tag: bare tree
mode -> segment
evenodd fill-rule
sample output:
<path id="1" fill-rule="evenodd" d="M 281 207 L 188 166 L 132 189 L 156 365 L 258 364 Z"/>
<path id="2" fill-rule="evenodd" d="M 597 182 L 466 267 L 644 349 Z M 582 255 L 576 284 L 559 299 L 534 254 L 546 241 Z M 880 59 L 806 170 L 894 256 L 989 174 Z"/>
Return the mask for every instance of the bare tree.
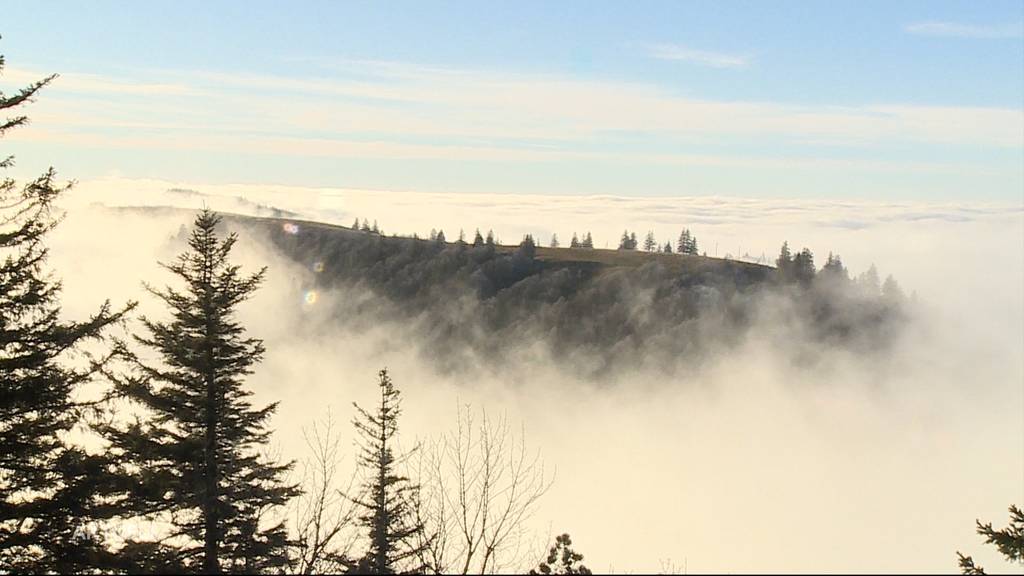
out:
<path id="1" fill-rule="evenodd" d="M 432 573 L 489 574 L 524 568 L 524 560 L 529 560 L 531 542 L 527 542 L 526 522 L 535 511 L 539 500 L 553 484 L 553 476 L 547 475 L 539 454 L 527 451 L 522 428 L 517 435 L 504 416 L 493 421 L 482 409 L 477 420 L 468 405 L 459 409 L 455 430 L 422 445 L 422 449 L 411 465 L 421 487 L 415 508 L 420 519 L 425 525 L 423 562 Z"/>
<path id="2" fill-rule="evenodd" d="M 302 496 L 296 499 L 294 510 L 294 545 L 291 561 L 290 572 L 296 574 L 341 573 L 358 537 L 355 506 L 343 494 L 352 487 L 354 476 L 343 489 L 338 486 L 341 457 L 339 453 L 340 437 L 329 412 L 322 421 L 314 423 L 311 429 L 303 429 L 303 437 L 311 455 L 303 464 L 304 471 Z"/>

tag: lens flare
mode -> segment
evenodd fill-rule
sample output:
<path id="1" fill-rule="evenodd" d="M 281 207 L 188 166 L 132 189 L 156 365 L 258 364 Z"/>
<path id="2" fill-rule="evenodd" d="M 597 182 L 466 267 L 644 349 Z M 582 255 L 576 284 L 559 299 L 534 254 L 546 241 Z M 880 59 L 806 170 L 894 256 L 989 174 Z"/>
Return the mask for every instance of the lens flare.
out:
<path id="1" fill-rule="evenodd" d="M 316 273 L 322 273 L 324 269 L 324 263 L 321 261 L 316 261 L 312 266 L 312 270 Z"/>
<path id="2" fill-rule="evenodd" d="M 315 290 L 311 290 L 304 293 L 304 302 L 308 305 L 312 305 L 316 303 L 318 299 L 318 294 Z"/>
<path id="3" fill-rule="evenodd" d="M 299 226 L 296 224 L 288 222 L 290 223 L 284 223 L 282 226 L 284 232 L 293 235 L 298 234 L 299 230 Z"/>

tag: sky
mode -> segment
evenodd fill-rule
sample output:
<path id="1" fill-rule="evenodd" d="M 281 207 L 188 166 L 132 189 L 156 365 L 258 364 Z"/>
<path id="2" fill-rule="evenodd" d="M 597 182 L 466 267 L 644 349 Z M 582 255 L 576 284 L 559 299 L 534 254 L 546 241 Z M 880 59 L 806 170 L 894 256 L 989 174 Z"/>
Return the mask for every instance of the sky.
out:
<path id="1" fill-rule="evenodd" d="M 64 177 L 82 180 L 115 177 L 228 184 L 288 185 L 445 193 L 498 193 L 636 196 L 712 196 L 1024 202 L 1024 3 L 1013 2 L 745 2 L 711 3 L 677 2 L 308 2 L 289 6 L 266 2 L 97 2 L 86 4 L 7 1 L 0 27 L 0 51 L 8 60 L 0 84 L 5 93 L 53 71 L 61 75 L 31 109 L 33 124 L 4 138 L 18 158 L 16 175 L 27 177 L 52 164 Z"/>

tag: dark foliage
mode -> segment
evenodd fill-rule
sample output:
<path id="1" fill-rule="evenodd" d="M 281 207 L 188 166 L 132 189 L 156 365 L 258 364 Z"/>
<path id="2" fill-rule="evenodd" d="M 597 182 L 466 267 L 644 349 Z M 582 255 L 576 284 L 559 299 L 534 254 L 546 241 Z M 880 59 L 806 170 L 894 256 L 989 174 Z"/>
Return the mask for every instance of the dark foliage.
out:
<path id="1" fill-rule="evenodd" d="M 994 529 L 991 523 L 983 524 L 980 520 L 976 520 L 977 533 L 985 538 L 985 543 L 995 545 L 1002 555 L 1009 561 L 1024 564 L 1024 511 L 1014 505 L 1009 506 L 1010 522 L 1006 528 L 1000 530 Z M 962 574 L 976 575 L 985 573 L 984 569 L 976 564 L 970 556 L 965 556 L 957 551 L 958 561 Z"/>
<path id="2" fill-rule="evenodd" d="M 413 506 L 418 487 L 396 471 L 403 457 L 395 455 L 398 420 L 401 413 L 400 396 L 385 368 L 379 372 L 380 404 L 372 414 L 355 404 L 359 416 L 353 421 L 362 441 L 358 462 L 366 477 L 363 493 L 352 501 L 364 511 L 359 518 L 367 532 L 368 550 L 358 563 L 350 567 L 350 572 L 362 574 L 394 574 L 404 567 L 410 572 L 418 573 L 423 571 L 423 565 L 416 563 L 428 541 L 423 539 L 424 526 L 416 517 Z"/>
<path id="3" fill-rule="evenodd" d="M 53 168 L 34 180 L 20 186 L 11 178 L 0 179 L 0 572 L 30 573 L 87 571 L 107 558 L 101 537 L 95 533 L 92 522 L 110 517 L 105 497 L 110 484 L 109 461 L 103 456 L 90 454 L 67 440 L 67 433 L 84 422 L 91 405 L 75 397 L 82 385 L 100 377 L 115 354 L 88 350 L 86 344 L 103 343 L 106 328 L 119 321 L 134 304 L 116 312 L 105 302 L 91 318 L 79 323 L 61 319 L 61 285 L 46 269 L 46 236 L 59 222 L 52 203 L 67 188 L 56 184 Z M 0 135 L 27 122 L 27 117 L 14 112 L 54 79 L 52 75 L 30 85 L 10 96 L 0 93 L 0 110 L 16 115 L 0 120 Z M 0 171 L 12 167 L 13 158 L 0 159 Z"/>
<path id="4" fill-rule="evenodd" d="M 555 544 L 550 549 L 548 555 L 544 561 L 540 563 L 536 569 L 532 569 L 528 574 L 533 575 L 563 574 L 570 575 L 575 574 L 584 575 L 593 573 L 582 563 L 583 555 L 573 550 L 570 534 L 562 534 L 556 538 Z"/>
<path id="5" fill-rule="evenodd" d="M 317 289 L 352 287 L 368 289 L 382 299 L 338 312 L 340 322 L 369 324 L 394 321 L 415 332 L 422 354 L 444 372 L 469 364 L 499 366 L 508 361 L 521 360 L 519 343 L 538 340 L 562 367 L 597 379 L 642 366 L 671 368 L 678 361 L 696 361 L 719 348 L 738 344 L 754 321 L 780 298 L 788 303 L 793 322 L 806 324 L 816 341 L 868 351 L 883 348 L 900 324 L 899 305 L 872 295 L 861 295 L 855 286 L 814 281 L 807 285 L 771 282 L 774 270 L 764 266 L 705 258 L 623 255 L 638 258 L 639 265 L 621 266 L 598 261 L 545 259 L 541 249 L 520 248 L 487 244 L 463 249 L 410 238 L 375 238 L 324 225 L 305 225 L 299 234 L 282 234 L 280 222 L 238 218 L 239 223 L 266 231 L 283 254 L 305 265 L 321 262 L 324 270 L 316 276 Z"/>
<path id="6" fill-rule="evenodd" d="M 236 307 L 251 296 L 263 279 L 263 271 L 247 277 L 228 259 L 236 236 L 219 239 L 217 233 L 219 216 L 204 210 L 197 218 L 189 242 L 189 250 L 165 268 L 180 280 L 185 290 L 149 288 L 171 311 L 171 321 L 161 322 L 143 318 L 149 337 L 136 336 L 138 343 L 158 353 L 163 363 L 156 366 L 138 362 L 138 375 L 119 383 L 119 392 L 147 410 L 144 418 L 124 428 L 111 426 L 104 429 L 132 484 L 126 499 L 125 516 L 169 519 L 175 539 L 128 543 L 121 555 L 130 571 L 165 571 L 253 573 L 286 567 L 288 541 L 283 523 L 268 521 L 266 515 L 286 503 L 298 491 L 281 480 L 291 465 L 268 462 L 260 453 L 269 440 L 268 421 L 277 404 L 253 408 L 243 381 L 263 355 L 262 341 L 244 336 L 245 328 L 234 319 Z"/>

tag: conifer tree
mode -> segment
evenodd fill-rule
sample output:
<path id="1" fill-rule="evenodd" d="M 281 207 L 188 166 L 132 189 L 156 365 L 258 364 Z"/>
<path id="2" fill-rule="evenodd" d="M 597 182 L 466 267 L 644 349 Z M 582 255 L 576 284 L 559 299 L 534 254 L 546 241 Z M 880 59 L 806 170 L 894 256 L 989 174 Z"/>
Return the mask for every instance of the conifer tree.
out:
<path id="1" fill-rule="evenodd" d="M 644 250 L 648 252 L 652 252 L 656 249 L 657 245 L 655 237 L 653 231 L 649 231 L 645 237 L 644 246 Z"/>
<path id="2" fill-rule="evenodd" d="M 858 287 L 862 294 L 871 297 L 875 297 L 879 296 L 881 286 L 877 269 L 873 262 L 868 270 L 858 276 L 857 281 Z"/>
<path id="3" fill-rule="evenodd" d="M 788 241 L 785 240 L 780 250 L 780 254 L 776 261 L 776 272 L 779 278 L 784 281 L 788 281 L 792 275 L 793 259 L 790 249 L 788 245 Z"/>
<path id="4" fill-rule="evenodd" d="M 897 303 L 903 301 L 905 297 L 902 290 L 893 276 L 890 273 L 886 278 L 881 288 L 881 294 L 884 299 L 890 302 Z"/>
<path id="5" fill-rule="evenodd" d="M 593 248 L 593 242 L 592 237 L 590 232 L 587 233 L 582 242 L 580 247 L 591 249 Z"/>
<path id="6" fill-rule="evenodd" d="M 677 252 L 681 254 L 690 254 L 690 233 L 688 229 L 684 229 L 681 233 L 677 245 Z"/>
<path id="7" fill-rule="evenodd" d="M 529 574 L 533 576 L 558 574 L 573 575 L 587 575 L 593 573 L 582 563 L 583 555 L 573 550 L 570 534 L 563 534 L 556 537 L 555 544 L 551 547 L 545 560 L 539 564 L 537 568 L 530 570 Z"/>
<path id="8" fill-rule="evenodd" d="M 484 239 L 480 232 L 480 231 L 477 227 L 473 243 L 473 247 L 479 247 L 484 245 Z"/>
<path id="9" fill-rule="evenodd" d="M 0 179 L 0 571 L 7 573 L 69 573 L 87 571 L 104 552 L 101 540 L 89 535 L 89 521 L 104 518 L 107 511 L 102 494 L 109 482 L 108 462 L 104 457 L 91 455 L 67 440 L 66 434 L 82 421 L 87 405 L 75 394 L 81 385 L 99 376 L 114 354 L 88 355 L 82 345 L 103 340 L 106 329 L 121 319 L 134 304 L 116 312 L 105 302 L 92 317 L 80 323 L 61 319 L 61 283 L 46 270 L 46 236 L 60 222 L 53 203 L 67 187 L 56 184 L 52 167 L 41 176 L 21 186 L 11 178 Z M 51 75 L 9 96 L 0 92 L 0 109 L 15 116 L 0 118 L 0 135 L 27 122 L 27 117 L 14 112 L 56 77 Z M 87 361 L 71 368 L 66 361 L 74 352 L 85 356 Z M 12 156 L 0 160 L 0 171 L 13 166 Z M 0 72 L 5 63 L 0 55 Z"/>
<path id="10" fill-rule="evenodd" d="M 631 247 L 630 238 L 628 230 L 623 232 L 623 234 L 620 240 L 619 250 L 628 250 L 632 249 Z"/>
<path id="11" fill-rule="evenodd" d="M 834 255 L 830 252 L 827 258 L 827 260 L 821 271 L 823 277 L 831 280 L 840 281 L 848 281 L 849 279 L 848 273 L 842 263 L 841 258 L 838 254 Z"/>
<path id="12" fill-rule="evenodd" d="M 666 242 L 665 246 L 664 246 L 662 251 L 669 254 L 673 253 L 672 247 L 670 242 Z"/>
<path id="13" fill-rule="evenodd" d="M 523 239 L 518 248 L 517 253 L 528 259 L 532 260 L 535 256 L 536 252 L 536 245 L 534 239 L 531 234 L 526 234 Z"/>
<path id="14" fill-rule="evenodd" d="M 792 278 L 806 286 L 814 279 L 816 272 L 813 259 L 813 253 L 806 247 L 793 257 L 792 266 Z"/>
<path id="15" fill-rule="evenodd" d="M 494 235 L 492 230 L 489 230 L 486 237 L 485 244 L 489 246 L 494 246 L 495 244 L 495 240 Z"/>
<path id="16" fill-rule="evenodd" d="M 576 233 L 574 231 L 570 244 L 570 248 L 579 248 L 580 246 L 580 242 Z"/>
<path id="17" fill-rule="evenodd" d="M 446 239 L 443 230 L 439 230 L 436 235 L 435 240 L 439 245 L 444 246 L 446 243 Z"/>
<path id="18" fill-rule="evenodd" d="M 996 546 L 1007 561 L 1024 565 L 1024 511 L 1014 505 L 1009 506 L 1010 522 L 1006 528 L 1000 530 L 994 529 L 991 523 L 982 524 L 980 520 L 976 520 L 976 530 L 978 534 L 985 537 L 985 542 Z M 972 557 L 957 553 L 961 573 L 967 575 L 982 575 L 986 574 L 983 568 L 975 563 Z"/>
<path id="19" fill-rule="evenodd" d="M 133 570 L 182 570 L 208 573 L 269 571 L 286 566 L 288 538 L 282 521 L 261 526 L 261 516 L 286 504 L 299 491 L 281 478 L 293 465 L 270 463 L 259 453 L 269 441 L 268 421 L 276 408 L 276 402 L 262 408 L 252 407 L 244 381 L 265 353 L 262 340 L 245 336 L 245 329 L 235 317 L 237 306 L 252 296 L 263 280 L 265 269 L 246 277 L 228 258 L 237 236 L 218 237 L 219 216 L 206 209 L 196 219 L 188 250 L 165 268 L 184 284 L 185 290 L 146 288 L 166 305 L 172 315 L 169 321 L 142 319 L 149 336 L 136 336 L 137 343 L 158 353 L 162 365 L 138 364 L 139 374 L 120 383 L 122 394 L 147 409 L 143 419 L 123 429 L 112 426 L 106 431 L 113 448 L 126 464 L 134 486 L 129 495 L 132 516 L 170 520 L 174 536 L 186 542 L 169 549 L 152 542 L 130 542 L 124 555 L 127 559 L 138 553 Z"/>
<path id="20" fill-rule="evenodd" d="M 369 548 L 358 563 L 350 568 L 359 574 L 393 574 L 403 569 L 409 572 L 421 572 L 423 567 L 417 560 L 430 540 L 424 537 L 424 526 L 415 516 L 414 504 L 418 488 L 406 477 L 399 474 L 396 468 L 405 457 L 395 454 L 398 429 L 398 419 L 401 414 L 400 392 L 395 387 L 385 368 L 378 373 L 380 393 L 380 403 L 373 414 L 355 404 L 358 414 L 353 422 L 361 438 L 358 462 L 366 477 L 362 495 L 352 501 L 363 510 L 359 520 L 366 530 Z"/>
<path id="21" fill-rule="evenodd" d="M 638 245 L 636 236 L 635 232 L 631 232 L 633 233 L 630 233 L 629 242 L 629 249 L 632 250 L 636 250 L 636 249 Z"/>
<path id="22" fill-rule="evenodd" d="M 352 230 L 358 231 L 360 227 L 359 220 L 360 219 L 356 218 L 351 227 Z"/>
<path id="23" fill-rule="evenodd" d="M 559 246 L 559 241 L 557 235 L 558 234 L 553 233 L 551 238 L 550 245 L 551 248 L 558 248 Z"/>

